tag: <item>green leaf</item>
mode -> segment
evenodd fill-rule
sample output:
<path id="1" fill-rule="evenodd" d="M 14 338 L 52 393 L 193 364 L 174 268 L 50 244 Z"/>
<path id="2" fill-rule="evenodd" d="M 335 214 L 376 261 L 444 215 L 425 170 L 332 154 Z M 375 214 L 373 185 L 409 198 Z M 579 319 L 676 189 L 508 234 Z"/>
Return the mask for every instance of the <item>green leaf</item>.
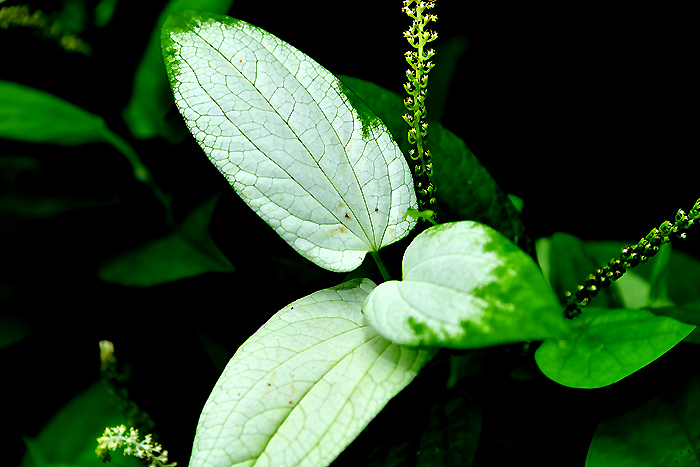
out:
<path id="1" fill-rule="evenodd" d="M 549 378 L 565 386 L 580 388 L 596 388 L 610 385 L 635 372 L 658 358 L 672 348 L 690 333 L 696 327 L 665 317 L 658 317 L 646 310 L 634 310 L 624 309 L 616 310 L 590 307 L 585 309 L 583 315 L 571 321 L 572 333 L 570 337 L 562 340 L 548 339 L 539 347 L 535 354 L 536 361 L 541 371 Z"/>
<path id="2" fill-rule="evenodd" d="M 102 280 L 129 286 L 146 287 L 194 276 L 209 272 L 233 272 L 234 267 L 215 245 L 208 232 L 208 225 L 218 197 L 217 195 L 191 212 L 184 221 L 182 226 L 163 238 L 159 238 L 105 262 L 100 268 L 99 276 Z"/>
<path id="3" fill-rule="evenodd" d="M 93 467 L 101 464 L 95 452 L 97 445 L 96 439 L 101 436 L 105 427 L 126 424 L 127 420 L 110 400 L 104 385 L 101 381 L 96 383 L 63 406 L 42 429 L 35 438 L 24 438 L 27 451 L 19 467 Z M 118 467 L 143 467 L 136 457 L 117 454 L 112 456 L 113 462 L 109 464 Z"/>
<path id="4" fill-rule="evenodd" d="M 55 96 L 43 91 L 8 81 L 0 81 L 0 137 L 3 138 L 28 142 L 47 143 L 62 145 L 77 145 L 99 141 L 106 141 L 105 133 L 109 131 L 103 119 Z"/>
<path id="5" fill-rule="evenodd" d="M 227 366 L 208 399 L 198 424 L 190 467 L 223 467 L 260 465 L 283 466 L 326 466 L 356 437 L 394 395 L 406 386 L 435 353 L 428 350 L 414 350 L 388 342 L 366 323 L 360 307 L 375 284 L 367 279 L 354 279 L 339 286 L 322 290 L 294 302 L 278 312 L 240 347 Z"/>
<path id="6" fill-rule="evenodd" d="M 197 9 L 219 13 L 227 13 L 231 7 L 233 0 L 170 0 L 160 14 L 155 24 L 144 53 L 135 73 L 131 98 L 122 115 L 133 136 L 140 139 L 161 136 L 173 143 L 182 140 L 186 133 L 182 127 L 182 121 L 166 120 L 166 117 L 174 107 L 160 48 L 160 38 L 161 28 L 166 18 L 172 13 L 183 10 Z"/>
<path id="7" fill-rule="evenodd" d="M 103 142 L 111 145 L 123 154 L 132 165 L 136 179 L 142 182 L 150 183 L 150 173 L 140 160 L 131 146 L 107 127 L 103 119 L 55 96 L 40 90 L 7 81 L 0 81 L 0 137 L 19 141 L 70 146 L 94 142 Z"/>
<path id="8" fill-rule="evenodd" d="M 418 455 L 417 467 L 438 467 L 459 466 L 470 467 L 476 453 L 478 441 L 482 426 L 482 416 L 480 407 L 466 394 L 457 394 L 453 391 L 443 400 L 434 401 L 431 408 L 431 417 L 423 434 Z"/>
<path id="9" fill-rule="evenodd" d="M 591 254 L 586 250 L 586 243 L 572 235 L 558 232 L 549 237 L 539 238 L 536 242 L 537 257 L 545 277 L 550 283 L 557 296 L 565 303 L 565 291 L 575 292 L 578 285 L 583 283 L 590 274 L 603 265 Z M 594 306 L 612 308 L 622 308 L 623 304 L 616 287 L 610 287 L 602 290 L 595 298 Z"/>
<path id="10" fill-rule="evenodd" d="M 387 339 L 402 345 L 459 348 L 474 348 L 521 341 L 566 336 L 568 331 L 561 306 L 537 266 L 531 258 L 497 231 L 477 222 L 463 221 L 431 227 L 417 236 L 406 250 L 403 261 L 403 280 L 386 282 L 377 287 L 369 297 L 363 311 L 367 314 L 370 323 Z"/>
<path id="11" fill-rule="evenodd" d="M 219 15 L 194 12 L 180 12 L 170 16 L 163 26 L 162 49 L 176 103 L 191 131 L 210 159 L 226 177 L 243 200 L 298 252 L 321 267 L 338 272 L 353 270 L 360 265 L 368 251 L 375 251 L 404 237 L 415 225 L 415 219 L 402 219 L 408 208 L 417 205 L 412 177 L 404 157 L 383 123 L 341 82 L 309 57 L 269 33 L 242 21 Z"/>
<path id="12" fill-rule="evenodd" d="M 427 145 L 431 152 L 434 170 L 433 180 L 437 188 L 436 196 L 439 205 L 448 220 L 473 220 L 489 225 L 522 247 L 526 247 L 527 243 L 524 226 L 521 221 L 518 212 L 509 199 L 463 141 L 436 121 L 429 120 Z M 405 155 L 410 148 L 406 137 L 408 128 L 401 116 L 406 112 L 402 97 L 370 82 L 346 76 L 338 77 L 363 100 L 385 123 Z"/>
<path id="13" fill-rule="evenodd" d="M 665 394 L 655 397 L 636 409 L 615 418 L 601 421 L 596 430 L 588 452 L 585 467 L 658 467 L 663 466 L 700 467 L 700 389 L 700 378 L 696 377 Z"/>
<path id="14" fill-rule="evenodd" d="M 675 304 L 669 299 L 668 290 L 670 275 L 670 261 L 672 250 L 672 244 L 668 243 L 662 246 L 654 258 L 652 265 L 648 303 L 649 307 L 657 307 L 672 306 Z"/>
<path id="15" fill-rule="evenodd" d="M 57 196 L 49 197 L 41 197 L 25 196 L 18 193 L 0 195 L 0 213 L 18 218 L 31 219 L 50 217 L 58 215 L 67 212 L 92 208 L 111 206 L 116 204 L 120 201 L 116 198 L 107 200 L 84 198 L 62 198 Z"/>

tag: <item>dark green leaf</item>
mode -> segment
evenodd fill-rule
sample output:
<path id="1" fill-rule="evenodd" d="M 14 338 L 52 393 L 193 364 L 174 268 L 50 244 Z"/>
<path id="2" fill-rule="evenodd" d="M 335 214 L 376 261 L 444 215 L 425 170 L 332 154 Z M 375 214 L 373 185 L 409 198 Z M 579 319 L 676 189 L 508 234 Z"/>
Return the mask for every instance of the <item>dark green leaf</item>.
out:
<path id="1" fill-rule="evenodd" d="M 586 461 L 585 467 L 700 467 L 700 378 L 697 377 L 666 394 L 654 398 L 638 408 L 618 417 L 600 422 L 591 443 Z"/>
<path id="2" fill-rule="evenodd" d="M 126 417 L 122 416 L 115 405 L 111 403 L 103 383 L 98 382 L 66 404 L 43 428 L 36 438 L 24 438 L 28 449 L 19 467 L 93 467 L 102 465 L 95 452 L 97 445 L 96 439 L 101 436 L 105 428 L 126 424 Z M 109 466 L 126 467 L 143 467 L 139 460 L 132 456 L 125 456 L 117 452 Z"/>
<path id="3" fill-rule="evenodd" d="M 575 292 L 578 285 L 583 283 L 591 273 L 604 264 L 600 264 L 596 258 L 587 252 L 585 243 L 576 237 L 565 233 L 555 233 L 551 237 L 541 238 L 536 241 L 537 257 L 544 274 L 549 281 L 557 296 L 564 305 L 565 301 L 565 291 Z M 613 287 L 601 291 L 595 298 L 594 306 L 609 308 L 621 308 L 623 305 L 617 293 L 617 289 Z"/>
<path id="4" fill-rule="evenodd" d="M 157 239 L 147 244 L 129 251 L 108 261 L 100 267 L 99 275 L 102 280 L 130 286 L 145 287 L 194 276 L 208 272 L 232 272 L 234 268 L 228 259 L 218 249 L 209 235 L 208 229 L 209 221 L 217 199 L 217 195 L 190 213 L 181 227 L 165 237 Z"/>
<path id="5" fill-rule="evenodd" d="M 470 398 L 457 395 L 454 391 L 450 391 L 448 400 L 436 401 L 431 408 L 431 416 L 423 434 L 418 455 L 417 467 L 429 467 L 470 466 L 475 455 L 482 425 L 482 414 L 479 406 Z"/>
<path id="6" fill-rule="evenodd" d="M 434 170 L 433 180 L 437 188 L 436 198 L 440 207 L 448 217 L 440 221 L 455 220 L 474 220 L 492 227 L 523 248 L 527 243 L 524 228 L 517 210 L 504 193 L 462 140 L 437 122 L 430 122 L 427 144 L 432 154 Z M 409 128 L 401 117 L 406 111 L 400 96 L 369 82 L 346 76 L 338 77 L 361 98 L 380 118 L 386 125 L 406 156 L 410 148 L 406 135 Z"/>

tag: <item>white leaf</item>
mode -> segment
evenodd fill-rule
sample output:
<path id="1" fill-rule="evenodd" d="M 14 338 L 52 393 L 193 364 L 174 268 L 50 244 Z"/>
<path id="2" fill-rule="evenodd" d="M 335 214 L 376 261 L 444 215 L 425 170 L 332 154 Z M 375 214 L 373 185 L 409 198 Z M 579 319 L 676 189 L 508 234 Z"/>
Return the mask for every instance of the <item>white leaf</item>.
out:
<path id="1" fill-rule="evenodd" d="M 403 281 L 386 281 L 371 293 L 364 308 L 369 323 L 386 338 L 403 345 L 427 347 L 443 347 L 459 349 L 484 347 L 521 341 L 568 336 L 570 332 L 558 300 L 532 258 L 501 234 L 488 226 L 471 221 L 440 224 L 425 230 L 414 239 L 406 250 L 403 260 Z"/>
<path id="2" fill-rule="evenodd" d="M 369 279 L 354 279 L 336 287 L 322 290 L 299 300 L 282 309 L 240 347 L 227 366 L 208 399 L 199 421 L 190 467 L 270 466 L 279 467 L 328 465 L 352 441 L 389 401 L 414 378 L 421 367 L 434 356 L 434 351 L 407 348 L 387 341 L 366 323 L 360 307 L 375 285 Z"/>
<path id="3" fill-rule="evenodd" d="M 402 219 L 408 208 L 417 205 L 410 170 L 400 150 L 383 123 L 339 80 L 313 60 L 271 34 L 242 21 L 215 14 L 186 11 L 172 14 L 163 25 L 162 44 L 165 62 L 176 103 L 192 133 L 209 158 L 226 177 L 239 195 L 298 252 L 320 266 L 333 271 L 350 271 L 359 266 L 368 251 L 375 251 L 405 236 L 415 225 L 415 219 Z"/>

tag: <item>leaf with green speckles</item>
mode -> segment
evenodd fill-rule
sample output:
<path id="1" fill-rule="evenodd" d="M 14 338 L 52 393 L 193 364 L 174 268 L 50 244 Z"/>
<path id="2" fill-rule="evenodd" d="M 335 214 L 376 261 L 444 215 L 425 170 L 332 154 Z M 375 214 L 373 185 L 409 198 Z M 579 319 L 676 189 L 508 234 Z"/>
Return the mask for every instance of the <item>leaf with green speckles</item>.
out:
<path id="1" fill-rule="evenodd" d="M 359 266 L 369 251 L 375 251 L 404 237 L 416 224 L 415 218 L 402 219 L 408 208 L 417 206 L 411 173 L 399 148 L 382 122 L 343 83 L 313 60 L 271 34 L 242 21 L 216 14 L 185 11 L 172 14 L 164 23 L 161 40 L 165 64 L 176 103 L 188 127 L 209 158 L 247 204 L 299 253 L 319 266 L 336 272 L 351 271 Z"/>
<path id="2" fill-rule="evenodd" d="M 330 464 L 400 390 L 405 387 L 434 355 L 435 351 L 403 347 L 385 340 L 369 325 L 361 311 L 362 304 L 375 285 L 369 279 L 354 279 L 336 287 L 322 290 L 294 302 L 279 311 L 238 349 L 221 376 L 204 407 L 198 425 L 189 467 L 225 467 L 261 465 L 322 467 Z"/>
<path id="3" fill-rule="evenodd" d="M 364 308 L 370 322 L 385 338 L 400 344 L 412 346 L 446 347 L 459 349 L 485 347 L 499 344 L 566 336 L 569 331 L 562 308 L 549 285 L 532 259 L 500 233 L 480 223 L 464 221 L 444 224 L 429 228 L 416 237 L 406 250 L 403 261 L 403 280 L 386 282 L 377 287 L 368 298 Z"/>
<path id="4" fill-rule="evenodd" d="M 572 334 L 565 340 L 548 339 L 537 350 L 535 358 L 540 370 L 549 378 L 565 386 L 580 388 L 596 388 L 610 385 L 635 372 L 658 358 L 684 339 L 695 327 L 667 317 L 656 316 L 647 310 L 611 309 L 588 307 L 580 317 L 571 320 Z"/>

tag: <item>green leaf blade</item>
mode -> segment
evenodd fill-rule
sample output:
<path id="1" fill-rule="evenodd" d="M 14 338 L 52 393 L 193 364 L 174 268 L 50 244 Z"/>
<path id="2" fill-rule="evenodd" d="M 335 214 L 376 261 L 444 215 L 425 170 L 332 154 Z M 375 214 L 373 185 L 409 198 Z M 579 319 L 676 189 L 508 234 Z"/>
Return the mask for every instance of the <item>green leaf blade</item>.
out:
<path id="1" fill-rule="evenodd" d="M 562 385 L 577 388 L 598 388 L 612 384 L 631 374 L 655 360 L 676 345 L 695 329 L 693 325 L 688 325 L 667 317 L 658 317 L 646 310 L 613 310 L 590 307 L 586 309 L 585 313 L 571 322 L 574 333 L 566 340 L 547 339 L 537 350 L 535 358 L 540 369 L 546 376 Z"/>
<path id="2" fill-rule="evenodd" d="M 188 214 L 182 225 L 166 236 L 157 239 L 128 251 L 103 263 L 99 270 L 99 276 L 103 281 L 134 287 L 148 287 L 211 272 L 234 272 L 234 267 L 231 263 L 217 247 L 209 234 L 210 219 L 218 199 L 218 195 L 211 198 Z"/>
<path id="3" fill-rule="evenodd" d="M 697 402 L 700 398 L 700 379 L 696 376 L 689 380 L 684 377 L 663 394 L 653 398 L 642 405 L 620 416 L 610 419 L 602 420 L 598 425 L 588 451 L 585 467 L 650 467 L 663 466 L 696 467 L 700 465 L 700 406 Z"/>
<path id="4" fill-rule="evenodd" d="M 401 152 L 386 128 L 339 80 L 313 60 L 274 36 L 245 22 L 219 15 L 180 11 L 170 16 L 164 24 L 162 39 L 163 53 L 176 103 L 191 131 L 207 155 L 246 203 L 300 254 L 322 267 L 337 272 L 351 271 L 359 266 L 368 251 L 375 251 L 405 236 L 415 225 L 416 220 L 403 218 L 406 210 L 416 204 L 411 172 Z"/>
<path id="5" fill-rule="evenodd" d="M 39 143 L 46 143 L 69 146 L 99 141 L 106 141 L 105 133 L 109 131 L 102 118 L 47 92 L 8 81 L 0 81 L 0 137 L 14 140 Z"/>
<path id="6" fill-rule="evenodd" d="M 364 308 L 370 322 L 386 338 L 401 345 L 458 348 L 475 348 L 520 341 L 567 335 L 568 331 L 559 303 L 532 259 L 498 232 L 482 224 L 468 221 L 444 224 L 428 229 L 416 237 L 406 251 L 403 262 L 403 281 L 391 281 L 381 284 L 370 296 Z"/>
<path id="7" fill-rule="evenodd" d="M 413 350 L 393 344 L 380 337 L 364 320 L 360 307 L 375 284 L 366 279 L 355 279 L 336 287 L 320 291 L 296 301 L 278 312 L 237 351 L 214 388 L 200 418 L 190 466 L 228 467 L 246 465 L 286 465 L 324 466 L 329 464 L 359 433 L 390 399 L 411 381 L 420 369 L 435 353 L 427 350 Z"/>

